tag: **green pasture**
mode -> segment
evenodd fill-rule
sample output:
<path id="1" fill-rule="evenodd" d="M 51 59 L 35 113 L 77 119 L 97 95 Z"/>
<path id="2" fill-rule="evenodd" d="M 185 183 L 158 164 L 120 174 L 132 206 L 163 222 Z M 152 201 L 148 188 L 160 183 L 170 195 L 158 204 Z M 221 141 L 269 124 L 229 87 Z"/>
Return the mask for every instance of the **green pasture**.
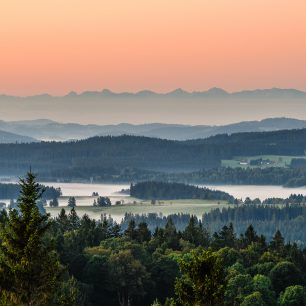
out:
<path id="1" fill-rule="evenodd" d="M 135 203 L 132 203 L 120 205 L 113 205 L 109 207 L 77 206 L 76 211 L 79 216 L 83 216 L 85 214 L 92 218 L 99 219 L 102 214 L 110 215 L 113 219 L 119 222 L 123 217 L 125 213 L 141 214 L 145 214 L 154 213 L 161 214 L 166 216 L 172 214 L 176 214 L 180 213 L 187 214 L 192 214 L 201 217 L 204 213 L 209 211 L 215 208 L 221 208 L 229 205 L 225 202 L 220 201 L 196 200 L 192 199 L 190 200 L 183 200 L 161 201 L 155 203 L 157 204 L 153 204 L 149 201 L 139 201 Z M 66 208 L 65 209 L 67 213 L 71 210 L 67 207 L 59 207 L 55 208 L 47 207 L 46 209 L 48 213 L 50 213 L 52 217 L 56 217 L 59 213 L 62 208 Z"/>
<path id="2" fill-rule="evenodd" d="M 222 166 L 225 167 L 238 168 L 236 167 L 247 168 L 254 168 L 279 167 L 289 167 L 292 159 L 299 158 L 301 158 L 306 159 L 306 155 L 300 156 L 285 156 L 275 155 L 260 155 L 256 156 L 237 156 L 230 160 L 222 160 Z M 261 158 L 264 160 L 268 160 L 269 162 L 262 165 L 254 166 L 249 165 L 250 160 L 256 160 Z M 247 163 L 249 164 L 244 164 Z"/>

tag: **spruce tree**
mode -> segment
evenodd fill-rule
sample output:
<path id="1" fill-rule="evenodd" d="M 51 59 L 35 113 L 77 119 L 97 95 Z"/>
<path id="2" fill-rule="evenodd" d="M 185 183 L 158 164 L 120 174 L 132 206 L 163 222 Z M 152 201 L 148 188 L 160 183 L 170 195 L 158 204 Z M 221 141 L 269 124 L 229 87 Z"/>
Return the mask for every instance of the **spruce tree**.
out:
<path id="1" fill-rule="evenodd" d="M 60 271 L 60 266 L 56 252 L 51 247 L 47 245 L 45 237 L 50 223 L 47 215 L 41 215 L 37 206 L 37 201 L 40 197 L 42 192 L 35 180 L 35 175 L 29 171 L 25 179 L 20 179 L 20 184 L 21 190 L 17 208 L 9 211 L 8 218 L 4 225 L 0 229 L 1 244 L 0 249 L 0 305 L 48 305 L 55 291 L 56 287 L 57 277 Z"/>
<path id="2" fill-rule="evenodd" d="M 68 202 L 68 207 L 74 208 L 75 206 L 76 208 L 76 201 L 75 197 L 69 197 Z"/>

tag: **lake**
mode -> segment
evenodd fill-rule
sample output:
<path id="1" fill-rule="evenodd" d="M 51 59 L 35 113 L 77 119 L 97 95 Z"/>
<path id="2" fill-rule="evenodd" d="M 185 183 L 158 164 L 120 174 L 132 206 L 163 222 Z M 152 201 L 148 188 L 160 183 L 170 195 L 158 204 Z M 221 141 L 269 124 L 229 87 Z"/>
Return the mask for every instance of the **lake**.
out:
<path id="1" fill-rule="evenodd" d="M 177 200 L 170 204 L 160 205 L 147 205 L 149 203 L 137 202 L 137 205 L 131 205 L 135 200 L 140 201 L 123 194 L 117 194 L 123 189 L 129 188 L 129 185 L 104 184 L 90 184 L 68 183 L 49 183 L 44 184 L 56 187 L 61 187 L 64 196 L 58 201 L 60 206 L 67 206 L 68 197 L 72 195 L 76 196 L 76 200 L 79 207 L 75 208 L 80 216 L 87 214 L 92 218 L 99 219 L 102 214 L 111 215 L 115 221 L 120 222 L 126 212 L 138 214 L 147 213 L 161 213 L 164 215 L 168 215 L 172 213 L 186 213 L 193 214 L 200 218 L 203 213 L 221 206 L 215 203 L 199 203 L 193 200 L 183 203 Z M 285 198 L 289 196 L 293 193 L 301 193 L 306 195 L 306 187 L 296 188 L 285 188 L 281 186 L 265 186 L 243 185 L 207 185 L 199 187 L 206 187 L 227 192 L 235 197 L 245 199 L 247 196 L 253 199 L 258 197 L 263 200 L 269 197 L 281 197 Z M 91 196 L 93 192 L 97 192 L 101 195 L 105 196 L 109 196 L 113 203 L 118 200 L 123 201 L 127 205 L 114 206 L 110 208 L 96 208 L 92 207 L 93 199 Z M 48 212 L 54 217 L 58 214 L 60 208 L 48 208 Z"/>
<path id="2" fill-rule="evenodd" d="M 245 199 L 247 196 L 253 199 L 256 198 L 263 200 L 270 197 L 276 197 L 285 198 L 289 196 L 294 193 L 297 194 L 302 194 L 306 195 L 306 187 L 292 188 L 287 188 L 280 186 L 269 186 L 265 185 L 261 186 L 249 185 L 201 185 L 198 187 L 207 187 L 211 189 L 215 189 L 227 192 L 235 197 Z M 127 189 L 130 187 L 129 184 L 101 184 L 79 183 L 64 183 L 44 182 L 44 184 L 48 186 L 61 187 L 63 196 L 82 196 L 84 197 L 91 196 L 93 192 L 98 192 L 102 196 L 117 196 L 119 192 L 123 189 Z"/>
<path id="3" fill-rule="evenodd" d="M 289 197 L 292 194 L 302 194 L 306 195 L 306 187 L 290 188 L 286 188 L 281 186 L 253 185 L 205 185 L 199 187 L 207 187 L 211 189 L 221 190 L 228 193 L 232 195 L 236 198 L 242 198 L 243 200 L 247 197 L 250 197 L 251 199 L 258 198 L 261 200 L 272 197 L 285 198 Z"/>
<path id="4" fill-rule="evenodd" d="M 76 199 L 77 207 L 76 209 L 79 215 L 88 214 L 90 217 L 98 219 L 102 213 L 111 214 L 114 219 L 119 222 L 123 217 L 125 212 L 134 213 L 162 213 L 166 215 L 173 213 L 188 213 L 197 215 L 199 217 L 205 212 L 213 208 L 220 207 L 216 202 L 206 203 L 200 203 L 193 200 L 186 200 L 183 202 L 179 200 L 174 200 L 169 203 L 161 205 L 151 205 L 147 202 L 132 198 L 129 195 L 120 193 L 121 189 L 129 189 L 129 184 L 101 184 L 45 182 L 43 184 L 49 186 L 60 187 L 63 195 L 59 200 L 59 207 L 67 206 L 68 198 L 73 195 Z M 278 197 L 285 198 L 289 196 L 293 193 L 306 195 L 306 187 L 296 188 L 285 188 L 281 186 L 265 186 L 243 185 L 202 185 L 199 187 L 207 187 L 211 189 L 220 190 L 228 193 L 237 198 L 245 199 L 246 197 L 255 198 L 259 198 L 263 200 L 269 197 Z M 92 206 L 95 198 L 91 194 L 96 191 L 101 196 L 109 196 L 113 204 L 119 200 L 123 205 L 106 208 L 97 208 Z M 47 208 L 47 210 L 53 216 L 57 216 L 59 212 L 60 208 Z M 132 204 L 136 201 L 136 205 Z"/>

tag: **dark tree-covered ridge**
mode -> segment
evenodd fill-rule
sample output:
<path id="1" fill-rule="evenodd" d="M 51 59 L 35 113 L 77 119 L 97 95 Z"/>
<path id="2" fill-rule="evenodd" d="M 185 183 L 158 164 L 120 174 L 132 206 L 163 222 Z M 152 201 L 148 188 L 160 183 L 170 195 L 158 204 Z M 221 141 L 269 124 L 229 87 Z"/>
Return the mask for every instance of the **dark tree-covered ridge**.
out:
<path id="1" fill-rule="evenodd" d="M 222 159 L 230 159 L 234 156 L 252 156 L 266 154 L 299 156 L 303 155 L 306 148 L 306 129 L 299 130 L 288 130 L 273 132 L 251 133 L 243 133 L 215 136 L 210 138 L 191 141 L 171 141 L 154 138 L 130 136 L 108 137 L 96 137 L 84 140 L 69 142 L 46 142 L 26 144 L 0 144 L 0 168 L 3 174 L 21 174 L 32 165 L 33 170 L 45 176 L 54 177 L 60 173 L 64 175 L 78 177 L 86 175 L 87 179 L 93 176 L 98 176 L 102 169 L 122 169 L 127 168 L 168 172 L 189 171 L 220 167 Z"/>
<path id="2" fill-rule="evenodd" d="M 288 187 L 297 187 L 306 185 L 306 167 L 294 168 L 271 167 L 267 168 L 241 168 L 219 167 L 221 168 L 208 169 L 204 169 L 200 171 L 190 173 L 169 175 L 164 174 L 160 174 L 160 177 L 166 180 L 186 181 L 190 183 L 207 184 L 222 184 L 245 185 L 282 185 Z"/>
<path id="3" fill-rule="evenodd" d="M 5 184 L 0 183 L 0 199 L 17 199 L 19 196 L 21 189 L 20 185 L 11 183 Z M 61 194 L 61 190 L 57 188 L 41 185 L 40 184 L 41 189 L 45 191 L 42 194 L 42 199 L 53 199 L 58 198 Z"/>
<path id="4" fill-rule="evenodd" d="M 215 200 L 223 200 L 232 203 L 234 202 L 235 198 L 228 193 L 216 190 L 212 190 L 208 188 L 201 188 L 196 186 L 188 185 L 180 183 L 173 183 L 150 181 L 133 184 L 131 184 L 130 189 L 130 195 L 134 197 L 142 199 L 163 200 L 186 199 L 192 199 Z"/>

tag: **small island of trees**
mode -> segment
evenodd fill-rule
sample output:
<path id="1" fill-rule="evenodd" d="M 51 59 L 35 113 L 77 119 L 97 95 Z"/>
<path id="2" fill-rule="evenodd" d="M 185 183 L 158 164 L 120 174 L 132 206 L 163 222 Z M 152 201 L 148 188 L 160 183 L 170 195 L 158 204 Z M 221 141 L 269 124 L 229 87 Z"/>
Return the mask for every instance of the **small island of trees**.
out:
<path id="1" fill-rule="evenodd" d="M 212 190 L 208 188 L 201 188 L 196 186 L 179 183 L 171 183 L 152 181 L 147 181 L 134 184 L 131 184 L 130 189 L 130 195 L 137 198 L 149 200 L 163 200 L 186 199 L 191 199 L 214 200 L 219 200 L 226 201 L 230 203 L 234 203 L 235 198 L 228 193 L 216 190 Z"/>

